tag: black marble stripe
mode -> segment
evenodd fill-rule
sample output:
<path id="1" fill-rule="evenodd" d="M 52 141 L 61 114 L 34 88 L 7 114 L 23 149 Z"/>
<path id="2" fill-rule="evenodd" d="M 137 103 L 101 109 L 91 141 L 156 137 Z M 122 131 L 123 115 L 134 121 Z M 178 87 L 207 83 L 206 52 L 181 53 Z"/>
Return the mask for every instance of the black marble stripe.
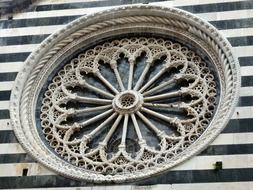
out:
<path id="1" fill-rule="evenodd" d="M 250 57 L 241 57 L 237 58 L 239 59 L 240 66 L 253 66 L 253 56 L 248 56 Z"/>
<path id="2" fill-rule="evenodd" d="M 11 91 L 0 91 L 0 101 L 6 101 L 10 100 L 10 97 Z"/>
<path id="3" fill-rule="evenodd" d="M 250 119 L 231 119 L 227 125 L 222 132 L 223 133 L 242 133 L 253 132 L 253 118 L 248 118 Z"/>
<path id="4" fill-rule="evenodd" d="M 231 11 L 238 10 L 253 9 L 253 2 L 251 1 L 239 1 L 237 2 L 231 2 L 217 3 L 207 4 L 197 5 L 181 6 L 177 8 L 179 8 L 188 11 L 192 13 L 199 13 L 216 12 Z"/>
<path id="5" fill-rule="evenodd" d="M 10 117 L 10 115 L 9 110 L 0 110 L 0 119 L 9 119 Z M 1 129 L 1 125 L 0 127 Z"/>
<path id="6" fill-rule="evenodd" d="M 112 6 L 123 5 L 141 3 L 145 4 L 147 3 L 156 2 L 167 1 L 165 0 L 119 0 L 105 0 L 101 1 L 86 2 L 74 3 L 65 3 L 59 4 L 43 5 L 39 5 L 36 7 L 36 11 L 46 11 L 55 10 L 74 9 L 86 8 L 99 7 L 103 7 Z"/>
<path id="7" fill-rule="evenodd" d="M 249 106 L 253 106 L 253 96 L 244 96 L 239 98 L 238 106 L 240 107 Z"/>
<path id="8" fill-rule="evenodd" d="M 14 131 L 10 130 L 4 130 L 0 131 L 0 143 L 16 143 L 18 142 L 14 133 Z"/>
<path id="9" fill-rule="evenodd" d="M 45 38 L 49 36 L 49 34 L 43 34 L 41 35 L 31 35 L 21 36 L 5 37 L 0 38 L 0 45 L 4 46 L 9 45 L 14 45 L 31 44 L 38 44 L 42 42 Z"/>
<path id="10" fill-rule="evenodd" d="M 57 17 L 39 18 L 28 19 L 6 20 L 0 20 L 0 28 L 10 28 L 25 27 L 40 26 L 59 25 L 66 24 L 83 15 L 78 15 L 76 16 L 61 16 Z M 211 21 L 209 22 L 212 24 L 219 29 L 225 29 L 242 28 L 246 28 L 253 27 L 253 18 L 246 18 L 242 19 L 223 20 Z"/>
<path id="11" fill-rule="evenodd" d="M 253 154 L 253 144 L 232 144 L 230 145 L 212 145 L 208 147 L 198 155 L 204 155 L 226 155 L 243 154 Z"/>
<path id="12" fill-rule="evenodd" d="M 3 62 L 20 62 L 25 61 L 27 57 L 28 57 L 31 52 L 27 52 L 25 53 L 12 53 L 4 54 L 0 54 L 0 63 Z"/>
<path id="13" fill-rule="evenodd" d="M 220 30 L 232 29 L 241 28 L 248 28 L 253 27 L 253 18 L 246 18 L 244 19 L 236 19 L 226 20 L 210 21 L 210 23 Z"/>
<path id="14" fill-rule="evenodd" d="M 244 87 L 253 86 L 253 76 L 245 76 L 241 77 L 241 86 Z"/>
<path id="15" fill-rule="evenodd" d="M 109 0 L 105 1 L 91 2 L 71 3 L 47 5 L 40 5 L 36 7 L 36 11 L 43 11 L 56 10 L 73 9 L 84 8 L 101 7 L 112 6 L 128 4 L 143 3 L 149 3 L 153 2 L 162 1 L 162 0 L 122 0 L 121 1 L 115 0 Z M 219 12 L 226 11 L 240 10 L 251 9 L 253 8 L 253 3 L 250 1 L 239 1 L 237 2 L 211 3 L 210 4 L 196 5 L 178 6 L 176 7 L 193 13 Z"/>
<path id="16" fill-rule="evenodd" d="M 59 25 L 66 24 L 81 16 L 81 15 L 77 16 L 66 16 L 43 18 L 33 18 L 29 19 L 7 20 L 0 20 L 0 28 L 4 29 L 5 28 L 12 28 L 25 27 L 40 26 L 55 25 Z"/>
<path id="17" fill-rule="evenodd" d="M 251 181 L 253 178 L 253 168 L 237 168 L 235 169 L 223 169 L 218 171 L 214 170 L 190 170 L 172 171 L 168 171 L 156 176 L 142 180 L 137 181 L 132 183 L 125 183 L 120 185 L 145 185 L 168 184 L 193 183 L 224 182 L 234 182 Z M 104 186 L 104 184 L 96 184 L 90 183 L 83 181 L 79 181 L 67 178 L 58 175 L 48 175 L 44 176 L 33 176 L 11 177 L 0 177 L 0 188 L 39 188 L 44 187 L 42 188 L 53 187 L 91 187 L 95 185 Z M 108 185 L 114 185 L 113 183 Z"/>
<path id="18" fill-rule="evenodd" d="M 0 154 L 0 162 L 1 164 L 12 163 L 35 163 L 36 161 L 31 157 L 27 154 L 26 153 L 23 153 L 19 154 Z"/>
<path id="19" fill-rule="evenodd" d="M 229 42 L 230 42 L 233 47 L 240 46 L 248 46 L 253 45 L 253 36 L 244 36 L 240 37 L 237 37 L 227 38 Z"/>
<path id="20" fill-rule="evenodd" d="M 5 81 L 14 81 L 17 75 L 17 72 L 9 72 L 7 73 L 0 73 L 0 82 Z"/>

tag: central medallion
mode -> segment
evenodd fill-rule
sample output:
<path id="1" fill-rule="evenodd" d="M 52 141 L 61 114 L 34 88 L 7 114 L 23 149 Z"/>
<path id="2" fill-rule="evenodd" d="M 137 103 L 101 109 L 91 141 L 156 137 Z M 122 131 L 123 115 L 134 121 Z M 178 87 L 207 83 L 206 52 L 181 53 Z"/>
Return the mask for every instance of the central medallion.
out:
<path id="1" fill-rule="evenodd" d="M 113 107 L 115 110 L 116 111 L 121 114 L 128 114 L 133 113 L 139 110 L 141 107 L 143 103 L 143 98 L 141 94 L 137 91 L 131 90 L 127 90 L 125 91 L 120 93 L 116 95 L 113 101 Z"/>

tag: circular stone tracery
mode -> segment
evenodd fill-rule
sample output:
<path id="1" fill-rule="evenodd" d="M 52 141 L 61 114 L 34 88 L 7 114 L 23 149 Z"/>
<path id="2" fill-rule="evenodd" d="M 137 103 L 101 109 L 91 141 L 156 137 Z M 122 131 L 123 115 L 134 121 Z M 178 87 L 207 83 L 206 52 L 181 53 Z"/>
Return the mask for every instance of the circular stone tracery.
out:
<path id="1" fill-rule="evenodd" d="M 206 147 L 223 129 L 232 114 L 238 99 L 240 84 L 239 66 L 237 58 L 233 55 L 230 45 L 213 26 L 191 14 L 178 9 L 143 5 L 137 6 L 122 7 L 82 17 L 47 38 L 29 57 L 17 77 L 11 94 L 10 109 L 11 122 L 17 138 L 27 152 L 42 164 L 67 177 L 95 182 L 125 182 L 152 176 L 165 171 L 198 153 Z"/>
<path id="2" fill-rule="evenodd" d="M 134 37 L 104 43 L 79 55 L 63 68 L 53 79 L 44 95 L 41 113 L 41 121 L 44 134 L 50 145 L 60 156 L 75 165 L 105 175 L 115 175 L 139 172 L 156 167 L 168 162 L 182 152 L 199 138 L 211 121 L 217 105 L 219 86 L 214 80 L 213 69 L 194 52 L 186 47 L 168 40 L 142 37 Z M 126 139 L 137 139 L 138 148 L 128 151 Z M 149 135 L 145 134 L 145 130 L 149 131 Z M 151 138 L 156 139 L 149 144 Z M 96 84 L 91 81 L 96 78 Z"/>

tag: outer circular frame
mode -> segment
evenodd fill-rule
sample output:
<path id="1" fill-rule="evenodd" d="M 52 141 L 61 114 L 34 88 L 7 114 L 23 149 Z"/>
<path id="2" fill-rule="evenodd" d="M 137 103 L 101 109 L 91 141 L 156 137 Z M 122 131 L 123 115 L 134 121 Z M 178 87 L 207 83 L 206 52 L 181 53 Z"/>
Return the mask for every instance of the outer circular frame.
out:
<path id="1" fill-rule="evenodd" d="M 44 165 L 65 176 L 81 180 L 86 180 L 92 182 L 115 182 L 119 183 L 148 177 L 163 172 L 187 159 L 203 150 L 224 128 L 231 116 L 237 103 L 240 84 L 240 77 L 238 60 L 233 54 L 229 43 L 213 26 L 199 18 L 187 12 L 178 9 L 144 5 L 139 6 L 130 6 L 112 9 L 82 17 L 72 22 L 60 30 L 51 35 L 45 40 L 41 44 L 26 60 L 23 68 L 18 75 L 11 95 L 10 110 L 11 122 L 16 135 L 19 141 L 27 152 Z M 61 159 L 48 149 L 40 138 L 36 128 L 35 117 L 35 112 L 38 93 L 41 86 L 48 78 L 43 78 L 43 74 L 52 72 L 64 59 L 72 54 L 80 48 L 91 43 L 96 39 L 100 39 L 115 35 L 126 34 L 130 32 L 141 32 L 149 30 L 162 35 L 170 35 L 179 37 L 184 40 L 190 40 L 198 46 L 217 59 L 213 61 L 217 68 L 221 86 L 221 91 L 219 105 L 212 121 L 206 130 L 196 142 L 170 161 L 164 164 L 163 167 L 158 167 L 151 171 L 135 173 L 126 175 L 116 175 L 112 176 L 93 173 L 82 168 L 79 168 Z"/>

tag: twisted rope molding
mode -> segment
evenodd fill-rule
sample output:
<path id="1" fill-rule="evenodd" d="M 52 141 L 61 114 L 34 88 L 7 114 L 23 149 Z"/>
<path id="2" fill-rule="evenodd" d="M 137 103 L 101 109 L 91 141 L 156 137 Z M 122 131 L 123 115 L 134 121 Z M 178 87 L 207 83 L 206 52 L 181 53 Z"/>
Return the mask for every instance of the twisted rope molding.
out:
<path id="1" fill-rule="evenodd" d="M 177 9 L 143 5 L 141 6 L 131 6 L 113 9 L 82 17 L 64 27 L 64 28 L 48 37 L 39 47 L 36 51 L 31 54 L 26 61 L 23 68 L 17 77 L 11 96 L 10 110 L 11 120 L 15 133 L 23 147 L 37 159 L 45 165 L 64 175 L 79 179 L 84 179 L 95 182 L 108 182 L 113 181 L 122 182 L 139 178 L 138 179 L 161 172 L 185 160 L 191 156 L 196 154 L 208 145 L 222 130 L 232 114 L 237 102 L 238 98 L 240 83 L 239 65 L 237 59 L 231 51 L 231 47 L 225 38 L 221 36 L 215 28 L 206 22 L 184 11 Z M 181 29 L 186 30 L 195 35 L 207 43 L 215 52 L 219 57 L 223 65 L 225 89 L 222 95 L 218 111 L 215 118 L 216 118 L 202 136 L 195 142 L 194 146 L 189 147 L 187 151 L 180 153 L 180 158 L 176 158 L 167 164 L 166 168 L 160 168 L 147 174 L 140 173 L 133 176 L 114 176 L 111 178 L 107 176 L 93 175 L 81 170 L 76 171 L 75 168 L 68 165 L 60 167 L 57 159 L 49 161 L 50 156 L 46 156 L 45 150 L 38 146 L 37 147 L 31 146 L 32 138 L 30 131 L 25 130 L 32 122 L 31 118 L 28 118 L 27 102 L 31 100 L 30 94 L 34 81 L 45 64 L 62 49 L 72 42 L 76 39 L 98 31 L 104 28 L 119 25 L 135 23 L 163 24 L 167 26 L 172 26 Z M 117 19 L 113 19 L 109 16 L 114 13 L 118 15 Z M 96 24 L 92 24 L 91 20 L 100 21 Z M 43 153 L 45 157 L 41 157 L 40 153 Z M 135 14 L 138 16 L 131 16 Z"/>

